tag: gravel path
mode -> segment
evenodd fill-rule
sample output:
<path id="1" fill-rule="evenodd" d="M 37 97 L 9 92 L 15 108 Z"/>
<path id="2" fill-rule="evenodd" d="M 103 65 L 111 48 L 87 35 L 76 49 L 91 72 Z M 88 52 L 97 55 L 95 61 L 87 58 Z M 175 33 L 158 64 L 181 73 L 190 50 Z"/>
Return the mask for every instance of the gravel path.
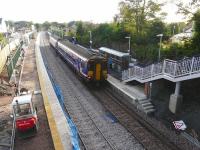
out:
<path id="1" fill-rule="evenodd" d="M 42 54 L 44 58 L 48 63 L 48 68 L 51 72 L 56 81 L 59 85 L 61 87 L 65 102 L 66 107 L 73 120 L 77 126 L 81 137 L 83 142 L 87 146 L 86 148 L 91 150 L 100 149 L 104 149 L 133 150 L 135 149 L 140 150 L 144 149 L 142 145 L 137 141 L 135 137 L 130 134 L 124 127 L 115 120 L 111 113 L 106 110 L 98 101 L 95 97 L 90 94 L 90 93 L 78 79 L 77 80 L 78 76 L 73 73 L 63 61 L 57 56 L 56 58 L 55 50 L 49 47 L 42 48 Z M 46 43 L 48 41 L 43 41 Z"/>

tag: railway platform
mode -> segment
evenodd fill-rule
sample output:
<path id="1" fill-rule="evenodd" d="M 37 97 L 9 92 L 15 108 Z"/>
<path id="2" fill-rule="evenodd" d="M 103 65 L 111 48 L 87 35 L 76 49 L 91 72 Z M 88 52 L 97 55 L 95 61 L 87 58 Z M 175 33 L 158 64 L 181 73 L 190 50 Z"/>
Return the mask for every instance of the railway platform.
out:
<path id="1" fill-rule="evenodd" d="M 47 115 L 48 121 L 55 150 L 70 150 L 72 149 L 72 145 L 70 137 L 71 135 L 70 128 L 66 119 L 66 118 L 65 114 L 64 114 L 58 99 L 56 95 L 55 91 L 50 78 L 47 71 L 41 55 L 40 42 L 40 32 L 39 34 L 36 41 L 35 47 L 36 59 L 37 69 L 39 80 L 39 81 L 41 88 L 42 95 L 44 103 L 45 110 Z"/>
<path id="2" fill-rule="evenodd" d="M 146 95 L 144 93 L 144 88 L 137 86 L 135 86 L 122 82 L 119 80 L 115 78 L 110 75 L 108 75 L 108 81 L 111 85 L 118 93 L 123 95 L 125 97 L 129 99 L 129 102 L 136 106 L 139 109 L 147 114 L 151 113 L 155 111 L 155 109 L 150 99 L 148 99 Z"/>

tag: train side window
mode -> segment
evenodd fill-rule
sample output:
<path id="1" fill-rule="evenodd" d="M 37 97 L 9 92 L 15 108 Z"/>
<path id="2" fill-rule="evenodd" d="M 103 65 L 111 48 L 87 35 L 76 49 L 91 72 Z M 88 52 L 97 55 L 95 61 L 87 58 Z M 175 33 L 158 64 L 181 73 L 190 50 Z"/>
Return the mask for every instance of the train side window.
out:
<path id="1" fill-rule="evenodd" d="M 89 61 L 88 64 L 88 70 L 94 70 L 94 61 Z"/>
<path id="2" fill-rule="evenodd" d="M 102 68 L 104 71 L 107 67 L 107 62 L 105 61 L 104 60 L 102 64 Z"/>
<path id="3" fill-rule="evenodd" d="M 82 61 L 81 63 L 81 67 L 84 68 L 86 67 L 86 62 Z"/>

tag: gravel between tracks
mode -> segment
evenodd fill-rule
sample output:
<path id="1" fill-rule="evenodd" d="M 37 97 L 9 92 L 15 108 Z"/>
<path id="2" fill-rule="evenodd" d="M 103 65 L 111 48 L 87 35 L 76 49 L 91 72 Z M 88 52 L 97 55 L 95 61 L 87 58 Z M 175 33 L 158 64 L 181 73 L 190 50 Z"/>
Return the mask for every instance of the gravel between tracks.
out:
<path id="1" fill-rule="evenodd" d="M 96 149 L 111 149 L 128 150 L 133 149 L 131 150 L 138 149 L 136 150 L 144 149 L 142 145 L 137 141 L 135 137 L 130 134 L 123 126 L 113 119 L 111 114 L 101 105 L 95 97 L 91 95 L 89 91 L 84 86 L 77 78 L 77 77 L 60 58 L 55 56 L 55 50 L 49 47 L 48 42 L 49 41 L 45 41 L 45 46 L 41 49 L 43 57 L 48 63 L 48 68 L 53 75 L 54 78 L 61 88 L 64 98 L 66 107 L 73 120 L 77 126 L 78 130 L 83 142 L 86 146 L 87 149 L 95 150 Z M 98 129 L 101 132 L 97 132 Z"/>

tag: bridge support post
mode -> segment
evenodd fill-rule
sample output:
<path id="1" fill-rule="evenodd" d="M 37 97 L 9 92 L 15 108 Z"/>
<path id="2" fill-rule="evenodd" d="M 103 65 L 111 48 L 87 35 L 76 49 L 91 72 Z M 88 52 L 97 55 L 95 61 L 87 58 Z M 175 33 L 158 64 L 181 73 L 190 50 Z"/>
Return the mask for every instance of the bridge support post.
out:
<path id="1" fill-rule="evenodd" d="M 182 101 L 182 95 L 180 95 L 180 90 L 181 82 L 176 82 L 175 93 L 173 94 L 171 94 L 169 102 L 169 110 L 173 113 L 175 114 L 176 113 L 179 111 Z"/>

